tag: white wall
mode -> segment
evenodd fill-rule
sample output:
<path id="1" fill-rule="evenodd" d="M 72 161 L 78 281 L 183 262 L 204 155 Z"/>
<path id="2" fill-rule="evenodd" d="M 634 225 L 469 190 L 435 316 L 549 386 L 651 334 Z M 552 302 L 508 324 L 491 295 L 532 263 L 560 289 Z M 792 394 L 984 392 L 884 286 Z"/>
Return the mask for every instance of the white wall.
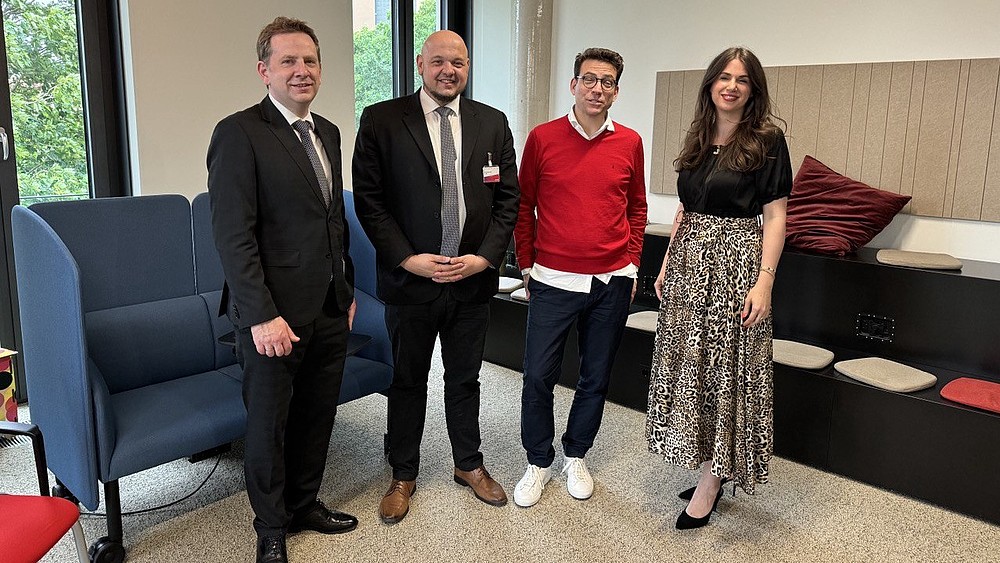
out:
<path id="1" fill-rule="evenodd" d="M 731 3 L 668 0 L 660 1 L 555 0 L 553 39 L 553 72 L 550 109 L 552 117 L 565 113 L 573 102 L 568 90 L 574 55 L 589 46 L 604 46 L 621 52 L 625 61 L 621 94 L 612 111 L 613 119 L 637 130 L 646 142 L 647 176 L 651 150 L 655 73 L 661 70 L 702 69 L 721 50 L 732 45 L 748 45 L 767 66 L 937 59 L 1000 57 L 1000 2 L 993 0 L 916 0 L 908 2 L 882 0 L 831 2 L 792 0 L 762 0 Z M 948 253 L 958 257 L 1000 262 L 1000 224 L 914 217 L 901 214 L 871 245 Z M 651 222 L 669 222 L 677 203 L 675 196 L 649 195 Z M 478 53 L 478 68 L 499 72 L 511 57 L 502 48 Z M 495 19 L 504 12 L 499 7 L 480 11 L 476 4 L 477 33 L 485 12 L 492 20 L 491 30 L 501 27 Z"/>
<path id="2" fill-rule="evenodd" d="M 207 189 L 206 152 L 215 124 L 225 116 L 259 102 L 267 93 L 256 72 L 255 42 L 260 29 L 278 15 L 302 18 L 315 29 L 320 41 L 324 80 L 312 109 L 337 124 L 342 130 L 345 182 L 350 186 L 350 159 L 354 142 L 352 1 L 348 0 L 291 0 L 284 2 L 225 0 L 202 1 L 196 0 L 123 0 L 127 92 L 135 192 L 144 194 L 179 193 L 191 197 Z"/>

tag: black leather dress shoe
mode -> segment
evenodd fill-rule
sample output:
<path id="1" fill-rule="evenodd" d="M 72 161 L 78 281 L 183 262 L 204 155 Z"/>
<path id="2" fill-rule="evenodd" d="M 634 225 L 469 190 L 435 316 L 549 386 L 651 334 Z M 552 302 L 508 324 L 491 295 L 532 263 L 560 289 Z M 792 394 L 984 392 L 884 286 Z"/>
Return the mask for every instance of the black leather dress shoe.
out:
<path id="1" fill-rule="evenodd" d="M 287 563 L 288 559 L 286 549 L 285 536 L 264 536 L 257 539 L 256 563 Z"/>
<path id="2" fill-rule="evenodd" d="M 310 530 L 326 534 L 334 534 L 348 532 L 356 528 L 358 522 L 357 518 L 351 515 L 327 509 L 318 499 L 316 506 L 308 512 L 293 518 L 288 527 L 288 533 L 294 533 L 306 530 Z"/>

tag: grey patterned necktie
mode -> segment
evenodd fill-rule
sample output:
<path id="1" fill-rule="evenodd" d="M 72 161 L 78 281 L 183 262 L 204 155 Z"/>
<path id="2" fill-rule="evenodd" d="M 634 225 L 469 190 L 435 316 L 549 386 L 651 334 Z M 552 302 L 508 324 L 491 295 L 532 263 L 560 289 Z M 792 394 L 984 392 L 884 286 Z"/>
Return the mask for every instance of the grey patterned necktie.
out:
<path id="1" fill-rule="evenodd" d="M 293 123 L 293 127 L 300 135 L 301 141 L 318 181 L 324 202 L 328 209 L 331 201 L 331 191 L 328 179 L 324 170 L 316 148 L 311 138 L 310 134 L 311 124 L 303 120 L 298 120 Z"/>
<path id="2" fill-rule="evenodd" d="M 442 192 L 441 216 L 442 230 L 442 239 L 440 251 L 442 255 L 452 257 L 457 256 L 460 239 L 459 226 L 459 214 L 458 187 L 456 171 L 457 154 L 449 117 L 454 113 L 450 107 L 440 106 L 435 110 L 440 116 L 441 158 L 440 168 Z"/>

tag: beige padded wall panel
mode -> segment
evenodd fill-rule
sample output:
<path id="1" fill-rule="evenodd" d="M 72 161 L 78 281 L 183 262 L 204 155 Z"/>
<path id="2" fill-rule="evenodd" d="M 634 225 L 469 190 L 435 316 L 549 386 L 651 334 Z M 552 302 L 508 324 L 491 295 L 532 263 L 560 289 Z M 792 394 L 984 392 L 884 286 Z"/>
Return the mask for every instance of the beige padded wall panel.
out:
<path id="1" fill-rule="evenodd" d="M 676 127 L 671 127 L 668 117 L 669 111 L 654 112 L 654 120 L 652 146 L 650 163 L 651 169 L 651 179 L 649 188 L 651 193 L 670 193 L 665 191 L 665 183 L 664 178 L 666 170 L 665 161 L 665 153 L 669 152 L 673 143 L 667 143 L 667 131 L 676 131 Z M 670 99 L 670 87 L 671 73 L 658 73 L 656 79 L 656 87 L 654 103 L 656 107 L 666 107 Z M 671 139 L 676 138 L 671 134 Z"/>
<path id="2" fill-rule="evenodd" d="M 871 64 L 860 64 L 856 65 L 835 65 L 854 68 L 854 80 L 850 97 L 850 129 L 845 142 L 847 149 L 847 159 L 843 169 L 846 175 L 856 178 L 860 176 L 861 172 L 866 122 L 870 92 L 871 74 Z"/>
<path id="3" fill-rule="evenodd" d="M 853 94 L 855 90 L 855 79 L 856 65 L 829 65 L 822 68 L 822 79 L 819 85 L 819 118 L 816 122 L 816 148 L 814 153 L 809 153 L 835 170 L 849 170 L 847 163 L 851 137 Z"/>
<path id="4" fill-rule="evenodd" d="M 960 157 L 958 162 L 951 217 L 977 220 L 981 218 L 985 193 L 986 175 L 991 144 L 982 141 L 991 137 L 996 96 L 996 88 L 982 88 L 982 85 L 994 85 L 1000 77 L 1000 59 L 970 60 L 967 85 L 972 81 L 973 86 L 967 90 L 964 100 L 965 109 L 959 149 Z"/>
<path id="5" fill-rule="evenodd" d="M 804 155 L 816 155 L 819 132 L 819 122 L 822 90 L 823 66 L 803 66 L 795 68 L 795 81 L 796 85 L 793 97 L 793 108 L 791 118 L 789 122 L 789 146 L 794 147 L 793 151 L 797 157 L 796 161 L 800 163 Z"/>
<path id="6" fill-rule="evenodd" d="M 862 154 L 861 171 L 858 177 L 861 181 L 874 186 L 882 186 L 881 172 L 884 154 L 887 125 L 888 101 L 892 70 L 892 63 L 880 63 L 872 65 L 867 110 L 864 121 L 864 134 L 862 140 Z M 890 188 L 889 191 L 897 191 Z"/>
<path id="7" fill-rule="evenodd" d="M 984 195 L 984 199 L 981 220 L 1000 221 L 1000 104 L 995 104 L 991 130 L 998 133 L 991 136 Z M 995 100 L 1000 101 L 1000 81 L 998 81 Z"/>
<path id="8" fill-rule="evenodd" d="M 881 164 L 880 182 L 878 186 L 884 190 L 900 193 L 901 189 L 903 165 L 903 157 L 906 141 L 909 104 L 913 73 L 913 63 L 892 63 L 889 84 L 884 146 Z"/>
<path id="9" fill-rule="evenodd" d="M 957 179 L 958 165 L 962 133 L 965 117 L 965 104 L 969 74 L 969 60 L 960 61 L 960 63 L 955 112 L 952 129 L 951 149 L 949 153 L 947 178 L 944 191 L 943 216 L 954 217 L 954 193 Z"/>
<path id="10" fill-rule="evenodd" d="M 919 215 L 1000 221 L 1000 59 L 952 60 L 774 67 L 765 69 L 776 114 L 785 120 L 793 173 L 797 171 L 805 155 L 812 155 L 839 172 L 881 189 L 914 197 L 904 211 Z M 691 121 L 702 71 L 663 72 L 658 78 L 654 123 L 652 192 L 676 194 L 673 163 Z"/>
<path id="11" fill-rule="evenodd" d="M 955 124 L 956 99 L 961 61 L 929 61 L 927 65 L 922 112 L 918 133 L 919 137 L 914 170 L 913 198 L 910 204 L 912 213 L 920 215 L 943 216 L 945 195 L 953 132 Z"/>
<path id="12" fill-rule="evenodd" d="M 777 89 L 769 85 L 773 94 L 774 110 L 776 114 L 786 120 L 785 126 L 787 131 L 794 108 L 794 95 L 796 79 L 795 67 L 778 67 L 776 73 L 778 82 Z M 786 139 L 789 144 L 790 156 L 793 174 L 797 173 L 802 161 L 804 154 L 797 152 L 796 148 L 791 145 L 792 139 Z"/>
<path id="13" fill-rule="evenodd" d="M 927 69 L 927 62 L 915 62 L 913 68 L 908 113 L 906 143 L 904 148 L 903 171 L 900 193 L 913 196 L 915 177 L 915 167 L 919 134 L 919 128 L 922 115 L 924 88 Z M 912 205 L 908 203 L 904 211 L 912 214 Z"/>

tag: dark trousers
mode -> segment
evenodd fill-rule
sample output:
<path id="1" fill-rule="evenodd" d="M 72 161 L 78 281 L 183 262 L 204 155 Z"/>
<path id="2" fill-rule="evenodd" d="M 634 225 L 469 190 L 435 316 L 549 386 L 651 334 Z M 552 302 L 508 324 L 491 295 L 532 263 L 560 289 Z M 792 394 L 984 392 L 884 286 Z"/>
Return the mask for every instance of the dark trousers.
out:
<path id="1" fill-rule="evenodd" d="M 346 313 L 331 317 L 324 313 L 310 325 L 291 328 L 301 341 L 293 343 L 291 355 L 270 358 L 257 352 L 249 329 L 237 330 L 237 357 L 243 369 L 243 396 L 247 411 L 247 428 L 245 444 L 245 471 L 247 491 L 255 516 L 254 527 L 260 536 L 283 534 L 292 516 L 309 511 L 314 507 L 323 475 L 342 382 L 348 332 Z"/>
<path id="2" fill-rule="evenodd" d="M 442 359 L 444 366 L 444 397 L 446 422 L 456 467 L 467 472 L 483 464 L 483 456 L 479 450 L 481 442 L 479 422 L 480 391 L 479 378 L 489 314 L 488 303 L 466 303 L 455 300 L 447 287 L 439 297 L 428 303 L 412 305 L 386 305 L 385 318 L 393 349 L 394 375 L 388 397 L 389 462 L 393 469 L 393 479 L 415 480 L 418 474 L 421 441 L 425 422 L 428 375 L 436 338 L 440 335 Z"/>
<path id="3" fill-rule="evenodd" d="M 590 293 L 572 292 L 549 286 L 534 279 L 529 280 L 530 298 L 527 323 L 522 396 L 521 435 L 529 463 L 543 468 L 551 465 L 555 455 L 553 440 L 555 435 L 553 410 L 554 388 L 560 377 L 565 344 L 573 321 L 577 322 L 580 356 L 580 374 L 565 433 L 562 438 L 563 450 L 567 457 L 583 457 L 592 446 L 600 426 L 613 363 L 624 329 L 630 303 L 633 279 L 616 275 L 606 285 L 594 277 Z"/>

